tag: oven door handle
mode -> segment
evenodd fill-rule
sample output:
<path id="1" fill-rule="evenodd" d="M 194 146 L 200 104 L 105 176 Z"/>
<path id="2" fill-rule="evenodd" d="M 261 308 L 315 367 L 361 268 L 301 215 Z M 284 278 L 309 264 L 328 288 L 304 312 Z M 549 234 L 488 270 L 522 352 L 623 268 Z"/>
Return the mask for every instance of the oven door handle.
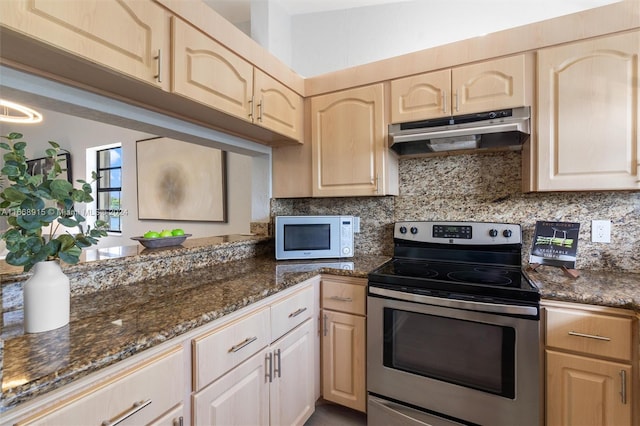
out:
<path id="1" fill-rule="evenodd" d="M 369 286 L 369 293 L 372 294 L 410 302 L 413 302 L 438 306 L 482 312 L 496 313 L 501 314 L 535 316 L 539 314 L 537 307 L 529 306 L 509 305 L 470 301 L 466 301 L 429 296 L 399 291 L 392 290 Z"/>

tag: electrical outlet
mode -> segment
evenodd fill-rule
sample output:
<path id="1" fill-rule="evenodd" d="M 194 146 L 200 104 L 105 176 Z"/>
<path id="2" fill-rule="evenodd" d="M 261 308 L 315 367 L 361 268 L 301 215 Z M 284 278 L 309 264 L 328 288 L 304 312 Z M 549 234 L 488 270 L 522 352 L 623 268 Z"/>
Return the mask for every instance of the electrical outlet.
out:
<path id="1" fill-rule="evenodd" d="M 592 236 L 592 242 L 611 243 L 611 220 L 592 220 L 592 230 L 591 228 Z"/>

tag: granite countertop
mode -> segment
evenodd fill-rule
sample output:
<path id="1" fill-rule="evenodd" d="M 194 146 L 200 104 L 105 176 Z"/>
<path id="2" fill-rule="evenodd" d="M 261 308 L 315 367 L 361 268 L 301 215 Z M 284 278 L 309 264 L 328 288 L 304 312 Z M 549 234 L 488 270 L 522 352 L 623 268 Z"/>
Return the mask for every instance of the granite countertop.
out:
<path id="1" fill-rule="evenodd" d="M 271 255 L 239 260 L 214 265 L 87 294 L 71 297 L 71 324 L 56 330 L 35 334 L 16 333 L 14 326 L 9 336 L 3 328 L 4 348 L 4 369 L 2 379 L 2 400 L 0 404 L 0 413 L 31 399 L 198 327 L 299 283 L 322 272 L 366 278 L 367 273 L 387 261 L 388 257 L 362 255 L 348 260 L 353 270 L 342 269 L 343 265 L 329 262 L 315 262 L 275 261 Z"/>
<path id="2" fill-rule="evenodd" d="M 573 278 L 564 274 L 561 268 L 546 266 L 540 266 L 534 271 L 526 271 L 527 275 L 539 287 L 542 299 L 579 303 L 629 309 L 640 313 L 640 273 L 580 270 L 578 278 Z"/>
<path id="3" fill-rule="evenodd" d="M 389 259 L 385 256 L 361 255 L 348 260 L 352 270 L 342 269 L 343 265 L 330 262 L 276 261 L 272 255 L 262 255 L 179 272 L 172 275 L 144 280 L 87 294 L 77 294 L 71 298 L 71 324 L 57 330 L 36 334 L 24 334 L 15 327 L 1 329 L 4 340 L 4 367 L 0 413 L 31 399 L 212 321 L 299 283 L 322 272 L 366 278 L 368 273 Z M 576 279 L 565 276 L 559 268 L 541 266 L 535 271 L 526 272 L 540 290 L 542 299 L 592 304 L 631 309 L 640 313 L 640 274 L 585 271 Z M 165 256 L 162 252 L 145 252 L 137 247 L 134 255 Z"/>

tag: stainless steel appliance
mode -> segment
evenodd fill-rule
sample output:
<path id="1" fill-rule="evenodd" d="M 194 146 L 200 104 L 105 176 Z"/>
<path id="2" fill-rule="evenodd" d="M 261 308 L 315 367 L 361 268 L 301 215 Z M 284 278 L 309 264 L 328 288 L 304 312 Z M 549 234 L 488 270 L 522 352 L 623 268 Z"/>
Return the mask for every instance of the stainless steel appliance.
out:
<path id="1" fill-rule="evenodd" d="M 399 222 L 394 225 L 394 258 L 369 274 L 367 336 L 368 424 L 373 425 L 442 425 L 465 424 L 495 426 L 539 426 L 541 421 L 539 291 L 521 270 L 521 227 L 515 224 L 468 222 Z"/>
<path id="2" fill-rule="evenodd" d="M 518 107 L 520 108 L 507 109 L 404 123 L 390 124 L 388 131 L 389 147 L 401 156 L 421 156 L 450 151 L 465 150 L 469 151 L 498 150 L 519 150 L 529 137 L 530 131 L 530 107 Z"/>

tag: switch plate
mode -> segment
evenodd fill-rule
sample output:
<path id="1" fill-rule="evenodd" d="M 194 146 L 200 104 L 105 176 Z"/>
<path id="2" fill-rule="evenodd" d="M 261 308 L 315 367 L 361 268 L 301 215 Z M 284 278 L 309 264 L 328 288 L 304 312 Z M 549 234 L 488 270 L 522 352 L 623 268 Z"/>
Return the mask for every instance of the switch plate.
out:
<path id="1" fill-rule="evenodd" d="M 592 220 L 592 242 L 611 243 L 611 220 Z"/>

